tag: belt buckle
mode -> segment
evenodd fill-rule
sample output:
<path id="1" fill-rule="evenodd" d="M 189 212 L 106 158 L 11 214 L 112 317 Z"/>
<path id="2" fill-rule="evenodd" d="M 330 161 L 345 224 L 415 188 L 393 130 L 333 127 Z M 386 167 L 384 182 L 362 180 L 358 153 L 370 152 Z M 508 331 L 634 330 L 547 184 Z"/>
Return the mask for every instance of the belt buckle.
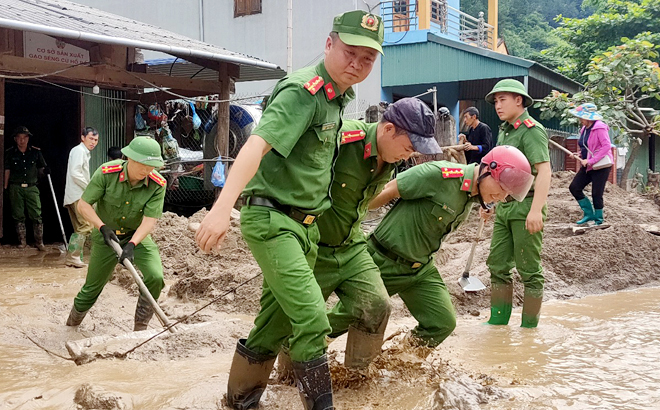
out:
<path id="1" fill-rule="evenodd" d="M 28 186 L 30 185 L 26 183 L 23 183 L 19 185 L 23 188 L 29 187 Z"/>
<path id="2" fill-rule="evenodd" d="M 123 235 L 123 231 L 122 233 L 121 230 L 116 230 L 115 233 L 117 235 Z"/>
<path id="3" fill-rule="evenodd" d="M 422 263 L 418 262 L 416 262 L 411 265 L 412 270 L 413 269 L 416 269 L 422 266 Z"/>
<path id="4" fill-rule="evenodd" d="M 316 217 L 313 215 L 306 215 L 302 223 L 305 225 L 310 225 L 315 221 Z"/>

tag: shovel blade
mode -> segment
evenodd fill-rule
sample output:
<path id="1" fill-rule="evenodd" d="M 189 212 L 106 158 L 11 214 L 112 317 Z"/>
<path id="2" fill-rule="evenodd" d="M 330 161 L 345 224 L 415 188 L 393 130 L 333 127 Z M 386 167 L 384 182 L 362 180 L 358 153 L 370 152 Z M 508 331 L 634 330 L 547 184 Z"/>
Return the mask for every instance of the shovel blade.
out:
<path id="1" fill-rule="evenodd" d="M 486 288 L 484 284 L 476 277 L 471 277 L 463 275 L 458 282 L 465 292 L 474 292 L 482 290 Z"/>

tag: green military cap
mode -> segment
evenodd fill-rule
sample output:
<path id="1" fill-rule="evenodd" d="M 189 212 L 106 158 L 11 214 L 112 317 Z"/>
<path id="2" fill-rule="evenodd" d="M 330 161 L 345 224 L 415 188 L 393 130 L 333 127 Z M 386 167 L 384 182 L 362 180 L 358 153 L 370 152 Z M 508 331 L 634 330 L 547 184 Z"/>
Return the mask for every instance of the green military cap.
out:
<path id="1" fill-rule="evenodd" d="M 380 16 L 361 10 L 356 10 L 343 13 L 334 18 L 332 31 L 337 32 L 341 41 L 348 45 L 357 46 L 365 46 L 376 50 L 383 54 L 382 46 L 384 35 L 384 31 L 382 19 Z"/>
<path id="2" fill-rule="evenodd" d="M 163 166 L 164 162 L 161 156 L 161 148 L 159 143 L 152 138 L 144 137 L 137 137 L 132 140 L 128 146 L 123 148 L 121 151 L 126 157 L 140 163 L 148 166 L 159 167 Z"/>
<path id="3" fill-rule="evenodd" d="M 533 104 L 533 100 L 528 94 L 526 90 L 524 85 L 520 82 L 514 79 L 503 79 L 496 84 L 490 93 L 486 95 L 485 100 L 493 105 L 494 103 L 495 94 L 499 92 L 508 92 L 518 94 L 523 97 L 523 106 L 528 107 Z"/>

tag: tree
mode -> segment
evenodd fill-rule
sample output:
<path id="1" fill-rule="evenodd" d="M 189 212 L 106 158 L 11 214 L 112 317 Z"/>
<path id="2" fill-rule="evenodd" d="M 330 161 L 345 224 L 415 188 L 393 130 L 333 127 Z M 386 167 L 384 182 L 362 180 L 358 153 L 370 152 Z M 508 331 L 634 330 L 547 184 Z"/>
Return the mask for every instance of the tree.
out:
<path id="1" fill-rule="evenodd" d="M 587 80 L 584 91 L 576 93 L 572 96 L 555 91 L 534 105 L 541 109 L 541 119 L 560 118 L 563 125 L 571 122 L 576 123 L 577 119 L 567 111 L 585 102 L 592 102 L 596 104 L 609 126 L 621 132 L 617 142 L 629 146 L 629 156 L 626 162 L 620 184 L 623 187 L 641 144 L 651 135 L 660 135 L 660 116 L 651 117 L 646 115 L 650 107 L 657 106 L 660 100 L 660 69 L 657 62 L 659 45 L 655 45 L 654 41 L 660 43 L 660 34 L 642 33 L 633 39 L 623 38 L 622 44 L 610 47 L 607 51 L 592 58 L 584 75 Z"/>
<path id="2" fill-rule="evenodd" d="M 559 71 L 577 81 L 583 83 L 587 80 L 583 75 L 593 56 L 602 53 L 610 47 L 620 43 L 622 37 L 632 38 L 643 32 L 660 33 L 660 0 L 591 0 L 586 4 L 596 7 L 597 12 L 590 16 L 582 19 L 558 16 L 557 20 L 561 25 L 553 31 L 562 41 L 543 51 L 546 56 L 559 60 L 564 59 L 564 63 L 559 66 Z"/>

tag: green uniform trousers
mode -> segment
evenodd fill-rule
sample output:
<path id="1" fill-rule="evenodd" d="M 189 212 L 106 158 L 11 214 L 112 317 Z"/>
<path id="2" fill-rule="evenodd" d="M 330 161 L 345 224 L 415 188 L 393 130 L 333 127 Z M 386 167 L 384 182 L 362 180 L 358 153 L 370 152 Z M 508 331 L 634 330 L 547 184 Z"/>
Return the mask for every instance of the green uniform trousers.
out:
<path id="1" fill-rule="evenodd" d="M 317 281 L 322 291 L 325 301 L 334 291 L 341 301 L 327 314 L 332 330 L 330 337 L 335 338 L 346 332 L 351 325 L 369 333 L 378 333 L 379 329 L 385 325 L 390 313 L 389 296 L 380 276 L 380 272 L 369 253 L 364 239 L 343 246 L 335 247 L 320 246 L 314 272 Z"/>
<path id="2" fill-rule="evenodd" d="M 114 250 L 105 244 L 102 234 L 95 228 L 91 234 L 92 245 L 86 281 L 74 300 L 74 307 L 79 312 L 84 312 L 91 308 L 107 283 L 111 278 L 114 268 L 118 262 L 118 258 Z M 141 271 L 144 283 L 153 297 L 157 300 L 164 286 L 162 262 L 159 253 L 158 247 L 149 235 L 134 248 L 134 264 Z M 120 240 L 122 248 L 130 239 L 130 234 Z"/>
<path id="3" fill-rule="evenodd" d="M 392 260 L 379 252 L 369 243 L 368 249 L 375 263 L 379 267 L 382 280 L 390 296 L 398 294 L 405 304 L 414 318 L 418 321 L 418 325 L 413 329 L 412 334 L 431 347 L 437 346 L 452 333 L 456 326 L 456 313 L 452 303 L 450 295 L 434 263 L 434 258 L 419 268 L 415 269 Z"/>
<path id="4" fill-rule="evenodd" d="M 491 276 L 491 282 L 497 284 L 512 283 L 512 268 L 515 266 L 525 286 L 526 291 L 537 290 L 542 294 L 544 283 L 543 269 L 541 263 L 541 255 L 543 235 L 543 230 L 532 235 L 525 227 L 525 222 L 531 206 L 533 198 L 529 197 L 520 202 L 501 203 L 497 206 L 490 251 L 487 261 Z M 546 219 L 547 209 L 544 205 L 543 212 L 543 219 Z"/>
<path id="5" fill-rule="evenodd" d="M 26 219 L 25 214 L 25 210 L 27 207 L 28 218 L 35 223 L 42 223 L 41 210 L 41 206 L 39 190 L 36 186 L 25 187 L 15 184 L 10 184 L 8 188 L 11 207 L 11 215 L 16 223 L 24 223 Z"/>
<path id="6" fill-rule="evenodd" d="M 325 337 L 331 331 L 325 309 L 325 304 L 321 290 L 314 277 L 313 268 L 317 256 L 319 235 L 317 224 L 306 227 L 276 210 L 259 206 L 246 206 L 241 209 L 241 230 L 244 238 L 263 273 L 263 287 L 260 301 L 261 309 L 254 322 L 254 327 L 251 331 L 245 344 L 247 348 L 257 353 L 269 355 L 277 355 L 283 343 L 288 340 L 291 360 L 298 362 L 305 362 L 321 357 L 327 349 Z"/>

